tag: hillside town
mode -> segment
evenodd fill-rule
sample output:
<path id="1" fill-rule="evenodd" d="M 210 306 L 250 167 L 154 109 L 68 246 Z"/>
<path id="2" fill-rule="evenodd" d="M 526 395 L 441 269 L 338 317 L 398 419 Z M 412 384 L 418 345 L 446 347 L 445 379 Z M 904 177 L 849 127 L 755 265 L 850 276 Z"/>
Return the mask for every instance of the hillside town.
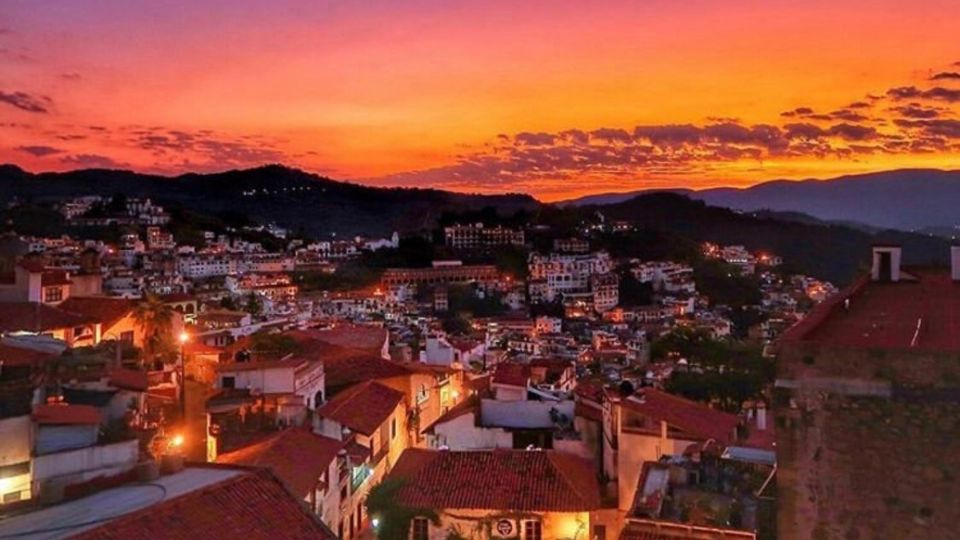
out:
<path id="1" fill-rule="evenodd" d="M 631 230 L 628 224 L 583 223 L 573 236 L 551 234 L 546 228 L 454 223 L 417 238 L 302 239 L 274 224 L 219 231 L 193 231 L 182 245 L 165 209 L 148 200 L 109 201 L 84 196 L 58 205 L 65 218 L 86 227 L 118 227 L 116 239 L 26 236 L 9 229 L 0 239 L 0 427 L 3 449 L 0 453 L 0 538 L 148 538 L 172 519 L 197 532 L 218 526 L 257 530 L 283 529 L 298 538 L 482 538 L 631 540 L 642 538 L 775 538 L 783 489 L 777 490 L 783 426 L 773 421 L 775 358 L 782 337 L 813 321 L 809 310 L 838 309 L 832 284 L 786 271 L 777 254 L 705 243 L 690 260 L 622 258 L 595 244 L 598 238 Z M 348 279 L 376 256 L 398 261 L 409 243 L 425 244 L 445 255 L 416 265 L 381 267 L 367 284 Z M 708 296 L 702 266 L 719 269 L 721 278 L 752 284 L 750 305 L 731 306 Z M 257 505 L 237 504 L 247 490 L 264 498 Z M 141 486 L 155 486 L 174 498 L 153 499 Z M 518 264 L 506 265 L 496 257 L 509 248 Z M 250 233 L 269 236 L 269 246 L 250 240 Z M 790 493 L 791 508 L 805 503 Z M 111 513 L 114 506 L 138 511 Z"/>

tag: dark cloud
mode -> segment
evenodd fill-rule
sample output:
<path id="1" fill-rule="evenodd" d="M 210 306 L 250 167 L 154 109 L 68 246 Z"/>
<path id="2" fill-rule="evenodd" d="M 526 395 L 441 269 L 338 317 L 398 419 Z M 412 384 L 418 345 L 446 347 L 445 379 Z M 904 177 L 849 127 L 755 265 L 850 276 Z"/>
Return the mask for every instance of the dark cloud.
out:
<path id="1" fill-rule="evenodd" d="M 633 137 L 626 130 L 622 129 L 601 128 L 593 131 L 589 134 L 591 138 L 610 143 L 629 143 L 633 141 Z"/>
<path id="2" fill-rule="evenodd" d="M 845 108 L 850 109 L 859 109 L 870 108 L 871 104 L 867 102 L 863 101 L 857 101 L 850 104 Z"/>
<path id="3" fill-rule="evenodd" d="M 584 131 L 576 129 L 561 132 L 560 135 L 563 139 L 569 141 L 574 144 L 581 145 L 585 145 L 589 143 L 589 135 Z"/>
<path id="4" fill-rule="evenodd" d="M 25 92 L 20 91 L 8 92 L 0 91 L 0 103 L 5 103 L 24 111 L 35 113 L 48 113 L 50 104 L 53 102 L 49 97 L 33 95 Z"/>
<path id="5" fill-rule="evenodd" d="M 956 139 L 960 138 L 960 120 L 950 119 L 923 119 L 915 120 L 899 119 L 894 122 L 902 128 L 922 130 L 923 136 L 944 139 L 942 138 Z"/>
<path id="6" fill-rule="evenodd" d="M 960 89 L 953 89 L 941 87 L 935 87 L 923 90 L 913 86 L 893 88 L 887 91 L 887 95 L 895 100 L 914 99 L 926 99 L 942 101 L 953 103 L 960 102 Z"/>
<path id="7" fill-rule="evenodd" d="M 795 139 L 799 138 L 804 139 L 819 139 L 823 137 L 827 134 L 825 130 L 816 125 L 808 123 L 791 123 L 784 126 L 786 132 L 786 136 L 791 139 Z"/>
<path id="8" fill-rule="evenodd" d="M 827 131 L 830 135 L 835 135 L 847 140 L 852 140 L 859 141 L 872 139 L 877 136 L 877 132 L 876 128 L 847 123 L 842 123 L 830 127 Z"/>
<path id="9" fill-rule="evenodd" d="M 102 168 L 111 169 L 128 168 L 130 164 L 116 161 L 110 157 L 96 154 L 74 154 L 76 155 L 63 156 L 60 160 L 63 164 L 79 168 Z"/>
<path id="10" fill-rule="evenodd" d="M 934 87 L 923 92 L 923 97 L 930 99 L 944 101 L 952 103 L 960 102 L 960 89 L 950 89 L 942 87 Z"/>
<path id="11" fill-rule="evenodd" d="M 905 99 L 915 99 L 921 97 L 922 91 L 914 86 L 908 86 L 906 87 L 897 87 L 889 89 L 886 93 L 886 95 L 896 100 Z"/>
<path id="12" fill-rule="evenodd" d="M 639 126 L 634 129 L 634 138 L 646 140 L 655 145 L 672 146 L 686 144 L 692 144 L 698 142 L 702 135 L 702 130 L 694 125 L 688 124 L 669 124 L 665 125 L 661 125 Z"/>
<path id="13" fill-rule="evenodd" d="M 219 136 L 208 130 L 202 130 L 194 132 L 152 126 L 150 127 L 134 127 L 124 132 L 130 144 L 136 147 L 147 151 L 162 161 L 166 161 L 173 157 L 190 160 L 191 166 L 198 170 L 221 170 L 228 167 L 240 167 L 287 161 L 288 156 L 274 147 L 272 142 L 258 136 L 231 137 Z"/>
<path id="14" fill-rule="evenodd" d="M 891 108 L 891 110 L 900 114 L 901 116 L 911 118 L 935 118 L 939 116 L 941 112 L 939 109 L 928 107 L 915 103 Z"/>
<path id="15" fill-rule="evenodd" d="M 790 117 L 805 116 L 810 115 L 814 113 L 813 109 L 809 107 L 798 107 L 798 108 L 788 111 L 781 113 L 781 116 L 786 117 Z"/>
<path id="16" fill-rule="evenodd" d="M 65 80 L 72 81 L 78 81 L 83 77 L 79 73 L 75 72 L 66 72 L 60 74 L 60 77 Z"/>
<path id="17" fill-rule="evenodd" d="M 930 80 L 960 80 L 960 73 L 956 72 L 940 72 L 930 77 Z"/>
<path id="18" fill-rule="evenodd" d="M 554 144 L 556 140 L 555 135 L 547 133 L 538 133 L 524 132 L 518 134 L 514 137 L 514 141 L 519 145 L 534 146 L 546 146 Z"/>
<path id="19" fill-rule="evenodd" d="M 840 109 L 830 113 L 830 119 L 839 120 L 850 122 L 862 122 L 868 120 L 868 117 L 854 110 L 848 109 Z"/>
<path id="20" fill-rule="evenodd" d="M 40 145 L 26 145 L 16 147 L 15 149 L 22 152 L 30 154 L 36 157 L 45 157 L 51 155 L 63 153 L 64 150 L 48 146 Z"/>

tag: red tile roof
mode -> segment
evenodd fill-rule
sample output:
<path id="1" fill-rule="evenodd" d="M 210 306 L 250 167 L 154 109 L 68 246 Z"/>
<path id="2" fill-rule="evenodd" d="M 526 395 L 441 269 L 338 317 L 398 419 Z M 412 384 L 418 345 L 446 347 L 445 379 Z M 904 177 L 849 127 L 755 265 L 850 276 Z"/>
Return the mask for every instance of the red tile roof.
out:
<path id="1" fill-rule="evenodd" d="M 549 511 L 568 512 L 600 509 L 599 487 L 593 465 L 586 460 L 554 451 L 503 450 L 457 452 L 420 449 L 406 449 L 389 476 L 406 480 L 395 496 L 399 503 L 412 508 L 455 509 L 481 509 L 523 511 Z"/>
<path id="2" fill-rule="evenodd" d="M 740 419 L 736 416 L 699 403 L 652 388 L 643 388 L 634 395 L 620 401 L 623 406 L 638 412 L 656 421 L 663 421 L 695 437 L 715 439 L 723 444 L 729 444 L 734 442 L 736 430 Z"/>
<path id="3" fill-rule="evenodd" d="M 73 327 L 97 322 L 88 317 L 43 304 L 27 302 L 1 302 L 0 307 L 0 331 L 25 331 L 36 332 Z"/>
<path id="4" fill-rule="evenodd" d="M 530 377 L 530 370 L 529 366 L 512 362 L 500 362 L 495 368 L 491 380 L 492 384 L 499 384 L 526 387 Z"/>
<path id="5" fill-rule="evenodd" d="M 314 490 L 319 479 L 326 472 L 339 451 L 345 447 L 346 442 L 315 434 L 304 428 L 289 428 L 240 449 L 219 455 L 216 461 L 223 463 L 262 467 L 267 467 L 299 497 L 305 498 Z"/>
<path id="6" fill-rule="evenodd" d="M 960 351 L 960 287 L 960 283 L 952 281 L 948 270 L 905 268 L 903 275 L 910 279 L 894 283 L 874 282 L 865 277 L 846 290 L 819 305 L 804 319 L 784 334 L 782 341 L 809 341 L 824 345 L 860 348 L 873 348 L 914 349 L 932 351 Z M 850 299 L 849 309 L 844 308 L 845 299 Z M 917 333 L 918 320 L 922 329 Z"/>
<path id="7" fill-rule="evenodd" d="M 58 305 L 59 309 L 79 315 L 101 322 L 105 328 L 111 326 L 123 318 L 131 314 L 136 306 L 135 302 L 128 299 L 105 297 L 71 297 Z M 109 336 L 114 340 L 117 336 Z"/>
<path id="8" fill-rule="evenodd" d="M 197 299 L 192 295 L 184 293 L 170 293 L 172 294 L 161 295 L 160 298 L 164 303 L 180 303 L 185 302 L 194 301 Z"/>
<path id="9" fill-rule="evenodd" d="M 56 286 L 69 285 L 71 281 L 67 272 L 62 270 L 51 270 L 42 272 L 41 277 L 41 287 Z"/>
<path id="10" fill-rule="evenodd" d="M 405 367 L 393 361 L 384 359 L 382 357 L 365 353 L 357 353 L 338 356 L 320 356 L 323 360 L 327 387 L 332 392 L 343 387 L 371 380 L 392 378 L 410 375 L 411 371 Z"/>
<path id="11" fill-rule="evenodd" d="M 368 381 L 342 391 L 316 411 L 319 416 L 333 420 L 355 431 L 368 436 L 372 435 L 387 419 L 404 399 L 403 393 L 374 381 Z"/>
<path id="12" fill-rule="evenodd" d="M 330 344 L 353 349 L 361 350 L 379 355 L 388 336 L 387 330 L 381 327 L 345 324 L 322 330 L 307 330 L 290 333 L 301 339 L 306 338 L 318 340 Z"/>
<path id="13" fill-rule="evenodd" d="M 5 366 L 17 366 L 38 365 L 56 357 L 57 355 L 50 353 L 9 345 L 4 343 L 0 343 L 0 361 Z"/>
<path id="14" fill-rule="evenodd" d="M 312 539 L 333 540 L 336 536 L 308 511 L 302 502 L 295 499 L 277 478 L 266 469 L 244 473 L 220 482 L 156 504 L 113 520 L 71 538 L 75 540 L 125 540 L 143 538 L 155 540 L 194 540 L 206 538 L 241 538 L 245 540 L 303 540 Z"/>
<path id="15" fill-rule="evenodd" d="M 142 371 L 123 368 L 115 368 L 110 372 L 108 383 L 112 386 L 123 389 L 141 392 L 145 392 L 149 388 L 148 376 L 146 372 Z"/>
<path id="16" fill-rule="evenodd" d="M 101 420 L 101 416 L 99 410 L 95 407 L 88 405 L 50 404 L 40 404 L 35 407 L 33 413 L 33 418 L 38 424 L 45 425 L 82 425 L 99 424 Z"/>

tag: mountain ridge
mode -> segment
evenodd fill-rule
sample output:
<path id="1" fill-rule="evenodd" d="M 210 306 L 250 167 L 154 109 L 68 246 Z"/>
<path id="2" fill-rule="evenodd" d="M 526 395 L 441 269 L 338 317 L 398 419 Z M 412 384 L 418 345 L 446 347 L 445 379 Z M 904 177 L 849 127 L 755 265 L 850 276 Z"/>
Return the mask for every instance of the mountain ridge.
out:
<path id="1" fill-rule="evenodd" d="M 804 213 L 823 220 L 853 222 L 875 227 L 908 230 L 955 226 L 960 222 L 960 170 L 911 168 L 869 173 L 846 175 L 822 180 L 810 178 L 801 180 L 776 179 L 745 188 L 722 187 L 700 190 L 682 189 L 650 189 L 619 193 L 603 193 L 555 203 L 562 206 L 606 205 L 622 202 L 638 195 L 660 192 L 678 193 L 718 206 L 744 211 L 768 210 Z"/>
<path id="2" fill-rule="evenodd" d="M 0 165 L 0 204 L 15 201 L 43 202 L 71 196 L 91 195 L 112 196 L 120 193 L 130 197 L 149 197 L 160 203 L 206 212 L 243 212 L 259 219 L 293 227 L 303 225 L 312 234 L 349 234 L 388 235 L 395 230 L 412 231 L 431 227 L 444 212 L 493 207 L 506 215 L 521 210 L 534 211 L 543 205 L 530 195 L 513 193 L 498 195 L 464 194 L 429 188 L 382 188 L 341 181 L 278 164 L 246 169 L 238 169 L 214 173 L 187 173 L 175 176 L 165 176 L 112 169 L 80 169 L 75 171 L 30 173 L 14 165 Z"/>

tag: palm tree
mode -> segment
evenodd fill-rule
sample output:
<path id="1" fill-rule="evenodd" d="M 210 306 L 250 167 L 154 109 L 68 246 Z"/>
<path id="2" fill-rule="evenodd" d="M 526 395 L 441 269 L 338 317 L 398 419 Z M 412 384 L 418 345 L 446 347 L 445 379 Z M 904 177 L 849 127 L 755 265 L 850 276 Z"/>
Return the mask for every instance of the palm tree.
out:
<path id="1" fill-rule="evenodd" d="M 137 305 L 133 312 L 133 317 L 137 325 L 144 332 L 143 358 L 152 360 L 159 356 L 174 353 L 173 338 L 173 329 L 174 311 L 171 306 L 165 303 L 157 296 L 153 294 L 147 294 L 142 302 Z"/>

